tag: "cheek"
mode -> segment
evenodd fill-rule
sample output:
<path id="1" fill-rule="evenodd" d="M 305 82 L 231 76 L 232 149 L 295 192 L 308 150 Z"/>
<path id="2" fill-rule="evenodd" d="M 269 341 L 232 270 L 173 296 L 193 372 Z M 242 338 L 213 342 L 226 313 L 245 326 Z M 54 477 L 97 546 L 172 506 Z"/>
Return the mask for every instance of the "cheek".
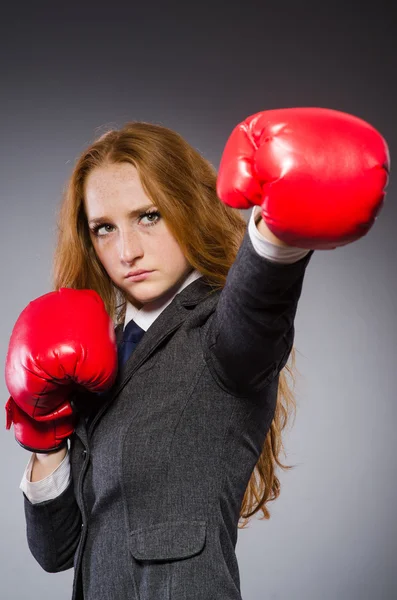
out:
<path id="1" fill-rule="evenodd" d="M 181 250 L 177 242 L 172 238 L 168 238 L 166 242 L 159 245 L 158 250 L 163 262 L 164 263 L 169 266 L 170 270 L 174 270 L 176 266 L 177 267 L 184 266 L 187 262 L 184 255 Z"/>
<path id="2" fill-rule="evenodd" d="M 101 243 L 93 243 L 93 247 L 98 259 L 105 268 L 111 265 L 113 261 L 114 252 L 109 244 L 103 242 Z"/>

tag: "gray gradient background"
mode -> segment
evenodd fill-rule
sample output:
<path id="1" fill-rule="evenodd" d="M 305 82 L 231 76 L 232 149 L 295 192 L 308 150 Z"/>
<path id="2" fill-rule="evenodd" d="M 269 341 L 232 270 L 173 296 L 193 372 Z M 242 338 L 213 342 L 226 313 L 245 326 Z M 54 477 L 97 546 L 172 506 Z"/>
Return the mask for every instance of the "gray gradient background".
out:
<path id="1" fill-rule="evenodd" d="M 323 106 L 351 112 L 371 122 L 388 140 L 392 156 L 397 142 L 395 85 L 397 68 L 396 23 L 386 10 L 387 4 L 276 2 L 212 3 L 181 7 L 173 3 L 123 7 L 113 2 L 103 9 L 94 5 L 56 7 L 35 3 L 33 8 L 9 7 L 3 12 L 1 30 L 0 162 L 1 236 L 1 358 L 4 365 L 9 336 L 16 318 L 30 300 L 51 290 L 50 270 L 55 238 L 55 218 L 61 193 L 76 158 L 86 145 L 107 127 L 135 119 L 161 123 L 178 131 L 217 166 L 230 130 L 246 116 L 263 109 L 296 106 Z M 396 345 L 396 203 L 392 176 L 385 205 L 370 234 L 356 243 L 336 250 L 315 252 L 308 269 L 296 320 L 296 342 L 300 375 L 297 384 L 298 415 L 294 426 L 286 435 L 287 463 L 297 465 L 290 473 L 281 472 L 281 497 L 270 505 L 271 521 L 252 520 L 248 529 L 239 532 L 237 548 L 243 600 L 391 600 L 397 598 L 396 452 L 395 448 L 397 411 L 395 396 Z M 30 555 L 26 542 L 22 495 L 18 488 L 28 455 L 4 428 L 0 429 L 1 476 L 0 599 L 69 600 L 73 573 L 46 574 Z M 5 402 L 7 394 L 4 378 L 0 388 Z"/>

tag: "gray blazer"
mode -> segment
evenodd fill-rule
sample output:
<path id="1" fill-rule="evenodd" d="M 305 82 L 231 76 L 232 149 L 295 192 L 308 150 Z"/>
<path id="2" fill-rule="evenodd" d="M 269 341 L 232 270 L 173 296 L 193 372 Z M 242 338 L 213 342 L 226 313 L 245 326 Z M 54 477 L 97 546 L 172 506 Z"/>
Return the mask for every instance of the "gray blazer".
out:
<path id="1" fill-rule="evenodd" d="M 286 365 L 294 340 L 294 321 L 305 272 L 313 251 L 299 261 L 288 265 L 271 262 L 255 253 L 247 231 L 223 291 L 213 291 L 201 277 L 181 291 L 150 327 L 121 371 L 111 391 L 99 397 L 92 394 L 79 395 L 76 404 L 82 414 L 69 448 L 73 483 L 56 499 L 33 505 L 24 497 L 28 544 L 33 555 L 45 571 L 56 572 L 75 567 L 72 600 L 241 600 L 239 574 L 235 552 L 241 503 L 274 415 L 280 370 Z M 85 417 L 91 417 L 87 428 Z"/>

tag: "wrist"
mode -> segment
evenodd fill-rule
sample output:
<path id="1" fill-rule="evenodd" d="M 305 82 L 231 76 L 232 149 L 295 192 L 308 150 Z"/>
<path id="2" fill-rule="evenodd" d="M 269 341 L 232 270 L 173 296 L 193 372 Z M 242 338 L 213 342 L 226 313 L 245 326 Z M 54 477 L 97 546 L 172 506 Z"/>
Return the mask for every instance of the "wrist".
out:
<path id="1" fill-rule="evenodd" d="M 60 462 L 59 461 L 61 458 L 61 461 L 66 454 L 67 452 L 67 446 L 66 444 L 59 449 L 49 452 L 44 452 L 34 451 L 35 460 L 39 462 L 48 464 Z"/>
<path id="2" fill-rule="evenodd" d="M 35 450 L 34 455 L 35 453 L 36 458 L 41 462 L 42 461 L 51 462 L 51 460 L 58 460 L 62 453 L 65 457 L 65 455 L 68 449 L 67 445 L 65 444 L 62 448 L 58 448 L 58 450 L 53 450 L 50 452 L 40 452 L 39 450 Z"/>
<path id="3" fill-rule="evenodd" d="M 278 238 L 273 234 L 266 224 L 262 217 L 260 213 L 255 218 L 255 222 L 257 229 L 261 235 L 269 241 L 276 245 L 281 247 L 285 247 L 290 246 Z"/>
<path id="4" fill-rule="evenodd" d="M 41 453 L 34 453 L 33 456 L 30 480 L 32 482 L 40 481 L 53 472 L 61 463 L 64 459 L 67 453 L 67 447 L 65 446 L 59 450 L 47 454 Z"/>

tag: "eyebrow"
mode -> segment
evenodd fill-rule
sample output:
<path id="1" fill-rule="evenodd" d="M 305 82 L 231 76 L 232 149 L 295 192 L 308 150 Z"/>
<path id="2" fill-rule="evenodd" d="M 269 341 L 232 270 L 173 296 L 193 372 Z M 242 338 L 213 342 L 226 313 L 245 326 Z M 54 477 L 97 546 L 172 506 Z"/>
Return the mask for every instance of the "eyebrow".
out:
<path id="1" fill-rule="evenodd" d="M 128 213 L 128 217 L 133 217 L 133 218 L 138 216 L 146 211 L 151 208 L 155 208 L 154 204 L 150 204 L 136 208 Z M 106 216 L 102 216 L 100 217 L 94 217 L 88 221 L 89 226 L 90 225 L 96 225 L 106 223 L 113 220 L 112 219 Z"/>

